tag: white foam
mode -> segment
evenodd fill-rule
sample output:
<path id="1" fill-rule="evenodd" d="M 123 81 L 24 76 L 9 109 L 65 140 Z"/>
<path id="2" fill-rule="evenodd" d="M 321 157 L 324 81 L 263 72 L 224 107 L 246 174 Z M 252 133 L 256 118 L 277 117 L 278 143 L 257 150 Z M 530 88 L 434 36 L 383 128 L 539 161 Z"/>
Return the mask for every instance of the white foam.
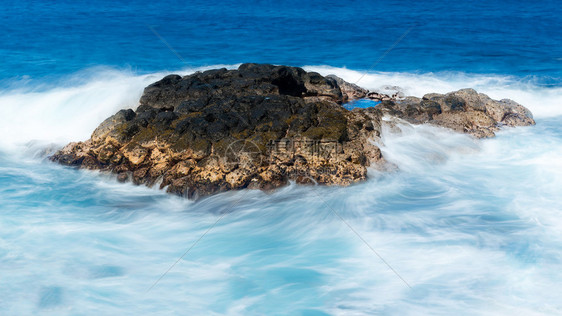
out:
<path id="1" fill-rule="evenodd" d="M 74 74 L 62 80 L 55 87 L 42 84 L 30 86 L 24 82 L 25 86 L 18 88 L 18 84 L 13 84 L 10 90 L 0 91 L 0 147 L 6 149 L 32 141 L 39 142 L 54 142 L 60 144 L 88 139 L 93 131 L 103 120 L 121 109 L 136 108 L 143 89 L 148 85 L 160 79 L 171 72 L 160 72 L 142 75 L 136 74 L 130 71 L 121 71 L 104 68 L 95 68 Z M 184 75 L 197 71 L 221 67 L 233 67 L 237 65 L 216 65 L 193 69 L 185 69 L 172 72 Z"/>

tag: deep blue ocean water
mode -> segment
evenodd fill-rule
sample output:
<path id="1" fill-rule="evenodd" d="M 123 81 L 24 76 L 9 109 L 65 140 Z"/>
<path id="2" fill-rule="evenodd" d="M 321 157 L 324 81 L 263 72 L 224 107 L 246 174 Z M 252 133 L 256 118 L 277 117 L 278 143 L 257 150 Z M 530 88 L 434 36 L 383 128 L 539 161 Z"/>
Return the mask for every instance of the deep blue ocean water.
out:
<path id="1" fill-rule="evenodd" d="M 97 1 L 87 4 L 74 1 L 24 1 L 3 2 L 0 17 L 3 26 L 0 35 L 0 52 L 4 60 L 0 74 L 1 79 L 27 75 L 33 78 L 72 73 L 87 67 L 103 65 L 143 72 L 178 69 L 183 67 L 248 62 L 261 62 L 295 65 L 326 65 L 362 70 L 368 70 L 388 48 L 406 32 L 411 31 L 375 69 L 382 71 L 420 71 L 425 72 L 454 71 L 516 75 L 521 77 L 539 76 L 557 84 L 562 76 L 562 22 L 560 17 L 562 10 L 558 1 L 515 1 L 511 0 L 489 1 L 320 1 L 156 1 Z M 181 57 L 183 62 L 161 42 L 152 29 L 168 42 Z"/>
<path id="2" fill-rule="evenodd" d="M 0 3 L 0 204 L 0 315 L 97 315 L 101 314 L 284 315 L 562 315 L 562 216 L 562 9 L 557 1 L 380 1 L 231 1 L 98 1 L 84 4 L 74 1 L 16 1 Z M 220 66 L 231 68 L 242 62 L 264 62 L 299 66 L 325 74 L 335 74 L 369 89 L 384 92 L 398 90 L 413 96 L 472 87 L 497 99 L 510 98 L 528 107 L 535 115 L 537 126 L 503 130 L 495 139 L 477 141 L 436 127 L 400 125 L 400 132 L 384 130 L 381 147 L 385 157 L 399 169 L 385 174 L 372 169 L 369 181 L 348 188 L 304 187 L 293 185 L 270 194 L 255 191 L 229 192 L 195 203 L 152 189 L 119 183 L 109 175 L 65 168 L 48 162 L 44 156 L 68 142 L 87 139 L 98 123 L 121 108 L 135 108 L 144 87 L 171 72 L 183 74 Z M 219 222 L 185 255 L 186 251 L 220 218 Z"/>

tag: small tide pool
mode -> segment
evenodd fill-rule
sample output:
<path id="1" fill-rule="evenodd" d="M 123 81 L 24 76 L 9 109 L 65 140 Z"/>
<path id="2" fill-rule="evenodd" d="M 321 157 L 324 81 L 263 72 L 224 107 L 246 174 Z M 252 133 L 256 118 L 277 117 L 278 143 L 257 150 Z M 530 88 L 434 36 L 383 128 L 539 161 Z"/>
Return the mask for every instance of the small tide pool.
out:
<path id="1" fill-rule="evenodd" d="M 367 108 L 374 107 L 380 103 L 382 103 L 380 101 L 376 101 L 368 99 L 361 99 L 359 100 L 355 100 L 351 102 L 343 104 L 343 107 L 348 110 L 351 110 L 357 108 L 363 108 L 361 109 Z"/>

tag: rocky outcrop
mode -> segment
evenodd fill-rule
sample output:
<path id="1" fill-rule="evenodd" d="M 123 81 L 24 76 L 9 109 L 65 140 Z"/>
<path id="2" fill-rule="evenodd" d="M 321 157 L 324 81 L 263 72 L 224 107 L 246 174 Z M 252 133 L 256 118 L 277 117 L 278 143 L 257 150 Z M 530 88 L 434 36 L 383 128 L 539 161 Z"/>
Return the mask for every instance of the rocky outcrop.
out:
<path id="1" fill-rule="evenodd" d="M 379 149 L 372 141 L 380 136 L 382 115 L 391 115 L 416 123 L 431 123 L 474 135 L 478 137 L 491 136 L 502 125 L 528 125 L 534 123 L 529 111 L 513 101 L 495 101 L 470 89 L 462 90 L 444 95 L 430 94 L 421 99 L 410 97 L 400 100 L 383 95 L 379 96 L 334 76 L 326 77 L 294 67 L 252 64 L 244 64 L 235 70 L 220 69 L 201 72 L 186 76 L 170 75 L 147 87 L 136 110 L 122 110 L 101 123 L 88 141 L 68 144 L 50 158 L 64 165 L 109 171 L 117 174 L 118 179 L 151 186 L 158 185 L 169 192 L 195 198 L 223 191 L 250 188 L 269 190 L 285 185 L 290 181 L 306 184 L 346 185 L 366 179 L 368 166 L 382 164 L 384 160 Z M 380 98 L 383 102 L 375 108 L 345 110 L 341 104 L 359 98 Z"/>
<path id="2" fill-rule="evenodd" d="M 535 124 L 531 112 L 523 106 L 509 99 L 504 99 L 499 101 L 493 100 L 486 95 L 471 89 L 464 89 L 444 94 L 433 93 L 424 95 L 423 98 L 409 97 L 400 100 L 388 101 L 383 101 L 378 108 L 389 115 L 401 118 L 415 124 L 428 123 L 452 129 L 459 132 L 470 134 L 478 138 L 491 137 L 503 126 L 523 126 Z"/>
<path id="3" fill-rule="evenodd" d="M 398 94 L 391 96 L 382 93 L 370 91 L 366 89 L 362 88 L 355 84 L 346 82 L 346 81 L 334 75 L 330 75 L 325 78 L 333 79 L 337 83 L 340 88 L 343 95 L 343 101 L 347 102 L 359 99 L 369 99 L 375 101 L 387 101 L 394 100 Z"/>
<path id="4" fill-rule="evenodd" d="M 193 198 L 223 191 L 244 188 L 272 189 L 286 184 L 291 180 L 304 184 L 313 183 L 346 185 L 366 178 L 368 166 L 382 159 L 379 149 L 367 140 L 379 136 L 381 111 L 373 110 L 347 112 L 340 104 L 346 100 L 336 80 L 313 73 L 308 73 L 299 68 L 267 65 L 243 64 L 236 70 L 217 69 L 182 77 L 173 74 L 147 87 L 136 110 L 122 110 L 106 120 L 94 131 L 90 140 L 69 144 L 51 158 L 63 164 L 82 168 L 106 170 L 116 173 L 120 180 L 131 180 L 135 183 L 166 187 L 168 191 Z"/>

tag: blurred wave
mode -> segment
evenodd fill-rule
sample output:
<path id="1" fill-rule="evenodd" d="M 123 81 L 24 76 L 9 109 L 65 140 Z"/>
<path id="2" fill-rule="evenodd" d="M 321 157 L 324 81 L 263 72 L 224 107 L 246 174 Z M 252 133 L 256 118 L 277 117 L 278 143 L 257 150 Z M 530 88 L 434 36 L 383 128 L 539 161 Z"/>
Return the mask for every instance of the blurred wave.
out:
<path id="1" fill-rule="evenodd" d="M 195 203 L 156 190 L 117 182 L 111 175 L 68 169 L 35 158 L 15 159 L 9 154 L 0 155 L 0 263 L 2 267 L 0 294 L 0 309 L 9 314 L 50 313 L 54 314 L 139 313 L 172 313 L 185 310 L 195 314 L 227 315 L 284 313 L 310 315 L 432 314 L 489 315 L 551 315 L 562 311 L 557 289 L 562 280 L 558 272 L 562 266 L 562 243 L 559 190 L 562 185 L 562 170 L 558 157 L 562 156 L 562 135 L 557 118 L 539 119 L 535 127 L 508 129 L 499 133 L 496 139 L 479 141 L 435 127 L 398 124 L 398 129 L 384 129 L 382 150 L 385 157 L 399 167 L 395 172 L 380 173 L 372 169 L 370 181 L 346 188 L 289 186 L 269 194 L 258 191 L 227 192 Z M 149 293 L 145 292 L 224 212 L 229 212 Z M 409 289 L 331 210 L 346 220 L 413 288 Z"/>

